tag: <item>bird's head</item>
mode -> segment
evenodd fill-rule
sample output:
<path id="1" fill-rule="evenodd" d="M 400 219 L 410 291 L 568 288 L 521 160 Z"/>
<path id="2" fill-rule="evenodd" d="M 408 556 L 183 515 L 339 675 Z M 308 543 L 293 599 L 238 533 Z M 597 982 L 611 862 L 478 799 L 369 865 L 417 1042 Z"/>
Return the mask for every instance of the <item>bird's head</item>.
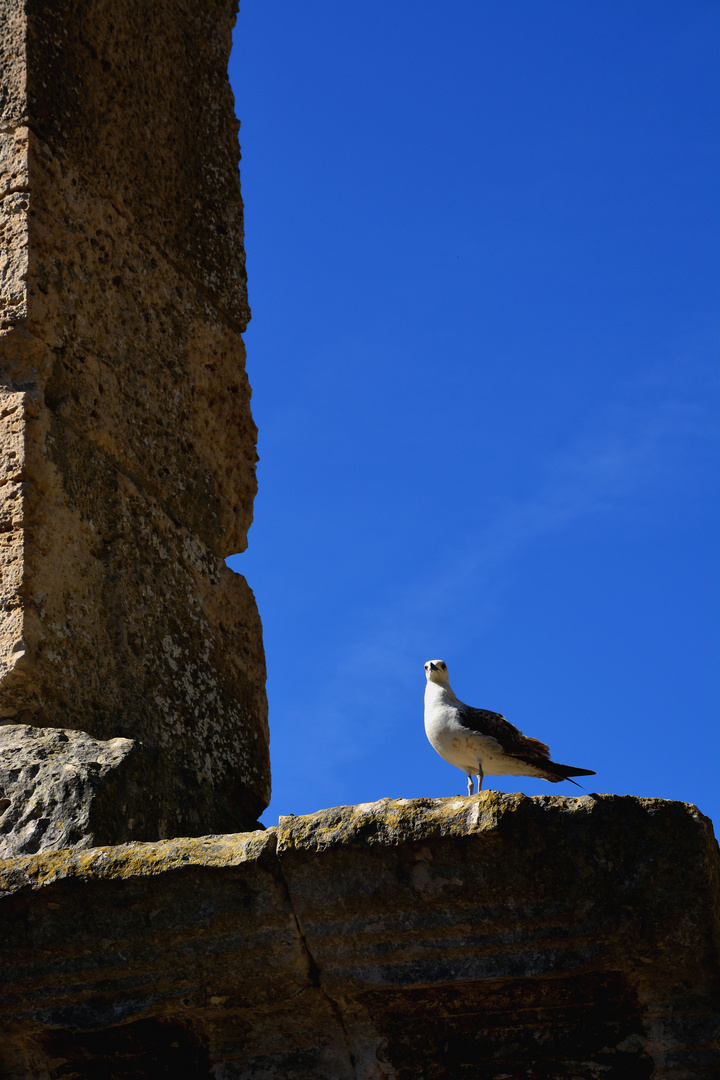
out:
<path id="1" fill-rule="evenodd" d="M 426 662 L 424 666 L 427 681 L 442 684 L 449 684 L 449 677 L 446 663 L 442 660 L 437 659 Z"/>

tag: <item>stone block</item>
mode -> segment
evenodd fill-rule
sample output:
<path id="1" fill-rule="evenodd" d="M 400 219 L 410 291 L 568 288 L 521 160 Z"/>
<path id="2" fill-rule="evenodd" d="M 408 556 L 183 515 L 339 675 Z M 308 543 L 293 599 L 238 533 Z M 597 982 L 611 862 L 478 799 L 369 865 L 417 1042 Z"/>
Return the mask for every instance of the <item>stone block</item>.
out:
<path id="1" fill-rule="evenodd" d="M 602 795 L 530 798 L 487 791 L 470 798 L 383 801 L 283 820 L 267 832 L 26 856 L 0 863 L 0 960 L 5 974 L 0 1016 L 5 1038 L 2 1077 L 105 1077 L 114 1053 L 123 1058 L 124 1075 L 173 1075 L 174 1052 L 183 1046 L 190 1077 L 219 1077 L 223 1080 L 455 1080 L 575 1080 L 710 1080 L 718 1074 L 719 1058 L 718 851 L 710 822 L 689 804 Z"/>
<path id="2" fill-rule="evenodd" d="M 161 837 L 251 828 L 269 800 L 270 783 L 262 628 L 252 592 L 243 578 L 226 568 L 225 557 L 246 547 L 255 490 L 256 441 L 241 333 L 248 320 L 237 129 L 227 68 L 237 0 L 160 0 L 149 7 L 127 0 L 0 0 L 0 226 L 4 243 L 0 273 L 0 481 L 0 719 L 15 723 L 80 730 L 99 740 L 132 739 L 158 760 L 157 787 L 175 798 L 158 816 Z"/>

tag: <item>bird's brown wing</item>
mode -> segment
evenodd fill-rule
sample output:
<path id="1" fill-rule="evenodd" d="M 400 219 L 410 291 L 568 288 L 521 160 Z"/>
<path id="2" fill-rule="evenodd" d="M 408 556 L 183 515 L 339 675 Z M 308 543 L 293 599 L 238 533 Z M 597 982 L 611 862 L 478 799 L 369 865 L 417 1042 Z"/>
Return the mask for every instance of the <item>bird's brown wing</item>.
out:
<path id="1" fill-rule="evenodd" d="M 501 714 L 464 705 L 459 712 L 459 719 L 464 726 L 477 733 L 496 739 L 507 753 L 528 760 L 537 759 L 548 760 L 550 755 L 549 746 L 534 738 L 527 737 Z"/>

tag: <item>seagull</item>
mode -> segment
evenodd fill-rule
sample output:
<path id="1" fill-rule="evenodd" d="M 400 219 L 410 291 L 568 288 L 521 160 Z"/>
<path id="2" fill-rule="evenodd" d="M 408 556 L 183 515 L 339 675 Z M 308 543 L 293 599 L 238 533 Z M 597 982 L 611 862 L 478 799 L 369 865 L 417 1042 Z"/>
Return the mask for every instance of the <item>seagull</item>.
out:
<path id="1" fill-rule="evenodd" d="M 467 706 L 457 698 L 450 686 L 447 665 L 442 659 L 425 663 L 426 680 L 424 715 L 425 731 L 429 741 L 440 756 L 463 771 L 468 776 L 468 796 L 474 793 L 474 777 L 477 777 L 479 793 L 485 775 L 508 775 L 537 777 L 556 783 L 580 775 L 596 775 L 595 771 L 577 768 L 553 762 L 547 745 L 534 738 L 526 736 L 499 713 Z"/>

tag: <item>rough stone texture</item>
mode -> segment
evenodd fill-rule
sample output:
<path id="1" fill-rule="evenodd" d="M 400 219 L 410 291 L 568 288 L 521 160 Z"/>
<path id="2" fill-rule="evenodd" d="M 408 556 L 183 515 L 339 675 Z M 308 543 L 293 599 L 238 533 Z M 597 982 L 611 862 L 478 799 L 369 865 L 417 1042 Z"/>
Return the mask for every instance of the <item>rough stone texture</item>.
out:
<path id="1" fill-rule="evenodd" d="M 103 742 L 81 731 L 12 725 L 0 728 L 0 859 L 46 851 L 70 848 L 88 848 L 133 838 L 152 839 L 158 836 L 163 807 L 173 795 L 157 787 L 157 753 L 134 740 L 119 738 Z"/>
<path id="2" fill-rule="evenodd" d="M 5 1032 L 3 1078 L 215 1077 L 219 1080 L 359 1080 L 532 1080 L 606 1078 L 610 1080 L 710 1080 L 718 1072 L 718 854 L 710 823 L 690 804 L 617 796 L 527 797 L 486 791 L 470 799 L 388 801 L 282 820 L 277 829 L 241 835 L 160 842 L 16 858 L 0 864 L 0 950 L 5 974 L 0 1008 Z"/>
<path id="3" fill-rule="evenodd" d="M 249 316 L 246 297 L 237 131 L 227 67 L 237 0 L 16 0 L 0 0 L 0 304 L 0 567 L 0 717 L 15 722 L 83 730 L 100 739 L 132 738 L 156 755 L 158 788 L 176 795 L 158 817 L 159 837 L 251 828 L 269 799 L 268 728 L 261 626 L 252 591 L 223 561 L 228 554 L 245 549 L 255 490 L 255 439 L 241 333 Z"/>

